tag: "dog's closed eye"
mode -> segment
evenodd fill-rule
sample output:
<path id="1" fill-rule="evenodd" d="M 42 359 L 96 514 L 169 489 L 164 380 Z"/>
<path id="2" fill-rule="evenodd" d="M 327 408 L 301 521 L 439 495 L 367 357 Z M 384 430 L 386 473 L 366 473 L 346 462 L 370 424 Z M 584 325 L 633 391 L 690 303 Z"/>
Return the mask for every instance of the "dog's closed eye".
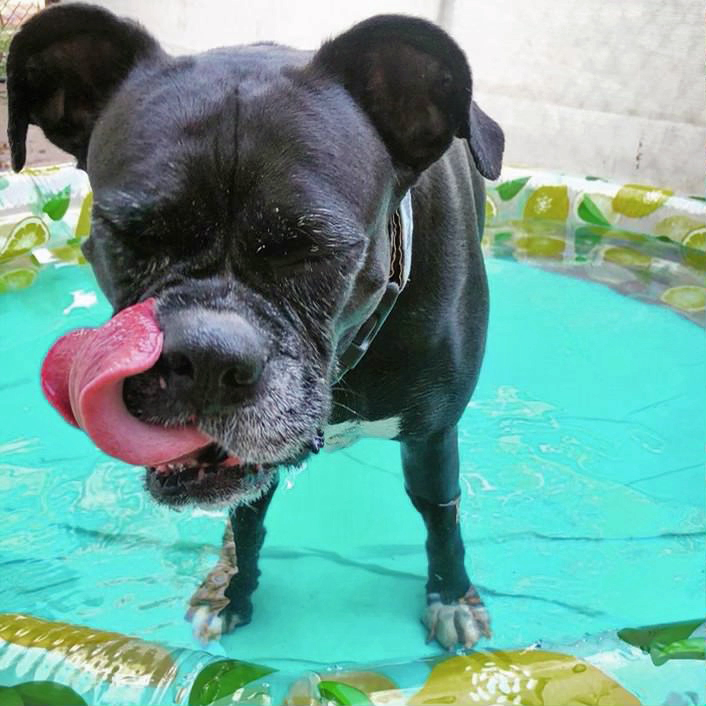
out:
<path id="1" fill-rule="evenodd" d="M 285 268 L 290 267 L 320 258 L 326 254 L 326 249 L 314 241 L 307 233 L 292 233 L 286 237 L 275 240 L 259 240 L 255 247 L 256 256 L 266 259 L 271 266 L 277 268 Z"/>

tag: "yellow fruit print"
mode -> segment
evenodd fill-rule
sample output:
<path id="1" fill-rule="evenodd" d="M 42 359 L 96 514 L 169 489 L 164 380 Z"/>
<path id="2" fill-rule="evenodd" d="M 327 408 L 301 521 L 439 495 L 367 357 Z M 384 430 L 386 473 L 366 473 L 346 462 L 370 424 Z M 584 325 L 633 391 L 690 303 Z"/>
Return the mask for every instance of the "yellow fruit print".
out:
<path id="1" fill-rule="evenodd" d="M 687 233 L 683 240 L 683 244 L 689 247 L 699 250 L 706 251 L 706 226 L 701 226 Z"/>
<path id="2" fill-rule="evenodd" d="M 706 226 L 701 226 L 687 233 L 682 242 L 684 246 L 682 254 L 684 262 L 688 265 L 701 272 L 706 271 Z"/>
<path id="3" fill-rule="evenodd" d="M 696 229 L 703 229 L 706 224 L 688 216 L 680 215 L 674 215 L 663 219 L 656 223 L 654 227 L 654 234 L 658 236 L 665 236 L 677 242 L 681 242 L 685 236 Z"/>
<path id="4" fill-rule="evenodd" d="M 627 248 L 611 246 L 605 249 L 603 256 L 605 261 L 630 268 L 645 269 L 649 268 L 652 262 L 651 258 L 643 253 Z"/>
<path id="5" fill-rule="evenodd" d="M 620 188 L 612 202 L 612 207 L 615 212 L 633 218 L 642 218 L 651 214 L 661 207 L 674 192 L 667 189 L 660 189 L 648 186 L 636 184 L 627 184 Z"/>
<path id="6" fill-rule="evenodd" d="M 542 186 L 538 188 L 532 193 L 528 199 L 524 209 L 524 218 L 529 219 L 560 220 L 566 220 L 569 213 L 569 204 L 568 187 L 560 185 L 558 186 Z"/>
<path id="7" fill-rule="evenodd" d="M 91 217 L 91 213 L 93 198 L 93 193 L 89 192 L 84 199 L 82 203 L 80 212 L 75 229 L 75 236 L 78 238 L 84 238 L 88 237 L 90 233 Z"/>
<path id="8" fill-rule="evenodd" d="M 566 246 L 565 240 L 553 237 L 537 236 L 520 237 L 516 242 L 516 247 L 518 251 L 529 256 L 545 258 L 561 258 Z"/>
<path id="9" fill-rule="evenodd" d="M 50 249 L 51 254 L 60 261 L 66 263 L 83 265 L 88 264 L 79 247 L 75 245 L 63 245 Z"/>
<path id="10" fill-rule="evenodd" d="M 177 668 L 169 651 L 160 645 L 149 643 L 117 633 L 97 630 L 87 627 L 49 621 L 23 614 L 0 613 L 0 640 L 17 645 L 35 649 L 44 648 L 64 657 L 69 662 L 110 681 L 117 678 L 138 681 L 150 686 L 168 683 L 176 676 Z M 112 667 L 119 666 L 119 678 Z"/>
<path id="11" fill-rule="evenodd" d="M 17 223 L 6 237 L 0 246 L 0 261 L 7 260 L 26 253 L 35 248 L 44 245 L 49 239 L 49 231 L 41 218 L 30 216 Z"/>
<path id="12" fill-rule="evenodd" d="M 693 313 L 700 312 L 706 310 L 706 288 L 693 285 L 683 285 L 670 288 L 664 291 L 660 297 L 663 302 L 673 307 L 686 312 Z"/>
<path id="13" fill-rule="evenodd" d="M 0 273 L 0 292 L 12 291 L 26 288 L 30 286 L 34 281 L 37 275 L 37 270 L 23 267 L 10 270 Z"/>
<path id="14" fill-rule="evenodd" d="M 414 706 L 446 704 L 460 706 L 489 706 L 517 704 L 523 706 L 640 706 L 640 702 L 612 679 L 595 667 L 572 656 L 541 650 L 482 652 L 451 658 L 438 663 L 433 669 L 423 688 L 408 702 Z"/>

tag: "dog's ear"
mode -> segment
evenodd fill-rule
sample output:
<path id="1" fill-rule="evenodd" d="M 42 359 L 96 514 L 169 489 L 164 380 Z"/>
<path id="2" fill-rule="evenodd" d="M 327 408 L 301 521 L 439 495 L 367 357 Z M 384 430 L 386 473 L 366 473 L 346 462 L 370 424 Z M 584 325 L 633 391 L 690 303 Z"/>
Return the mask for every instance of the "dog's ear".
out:
<path id="1" fill-rule="evenodd" d="M 362 22 L 343 34 L 324 44 L 314 57 L 312 67 L 333 77 L 342 84 L 371 119 L 397 165 L 418 174 L 446 152 L 454 137 L 467 138 L 478 170 L 487 178 L 497 178 L 500 172 L 504 142 L 503 133 L 499 126 L 472 102 L 472 77 L 465 56 L 456 43 L 439 27 L 422 19 L 393 15 L 381 15 Z"/>
<path id="2" fill-rule="evenodd" d="M 80 168 L 84 168 L 90 135 L 102 109 L 133 67 L 146 58 L 163 54 L 157 42 L 137 24 L 117 17 L 102 8 L 81 4 L 59 4 L 40 12 L 23 25 L 11 42 L 7 62 L 8 118 L 8 133 L 13 169 L 18 172 L 25 164 L 27 127 L 30 123 L 38 125 L 52 143 L 76 157 Z"/>
<path id="3" fill-rule="evenodd" d="M 468 141 L 475 163 L 480 173 L 487 178 L 493 180 L 497 179 L 501 172 L 504 147 L 504 134 L 500 126 L 481 109 L 473 100 L 471 104 Z"/>

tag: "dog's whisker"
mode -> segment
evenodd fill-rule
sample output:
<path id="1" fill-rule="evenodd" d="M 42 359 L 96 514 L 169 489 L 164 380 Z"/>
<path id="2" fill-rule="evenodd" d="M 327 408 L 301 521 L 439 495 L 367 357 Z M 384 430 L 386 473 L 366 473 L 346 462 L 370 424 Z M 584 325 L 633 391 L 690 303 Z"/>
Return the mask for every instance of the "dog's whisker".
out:
<path id="1" fill-rule="evenodd" d="M 363 398 L 362 392 L 354 390 L 348 382 L 343 379 L 340 380 L 331 388 L 333 393 L 339 392 L 349 396 L 354 397 Z"/>
<path id="2" fill-rule="evenodd" d="M 340 402 L 334 400 L 332 404 L 335 407 L 337 407 L 349 412 L 358 418 L 362 418 L 362 415 L 354 409 Z"/>

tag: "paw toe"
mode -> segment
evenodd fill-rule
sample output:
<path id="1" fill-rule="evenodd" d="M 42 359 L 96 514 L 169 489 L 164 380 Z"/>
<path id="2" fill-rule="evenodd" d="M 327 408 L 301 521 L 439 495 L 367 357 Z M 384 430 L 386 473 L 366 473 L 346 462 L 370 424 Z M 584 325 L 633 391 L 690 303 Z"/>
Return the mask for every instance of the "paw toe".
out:
<path id="1" fill-rule="evenodd" d="M 466 648 L 470 648 L 480 639 L 481 633 L 477 622 L 473 614 L 464 606 L 458 606 L 454 613 L 454 620 L 455 634 L 457 638 L 457 642 L 461 644 Z"/>
<path id="2" fill-rule="evenodd" d="M 206 606 L 200 606 L 191 609 L 187 615 L 191 613 L 192 632 L 196 640 L 200 643 L 205 646 L 211 641 L 220 639 L 224 631 L 224 621 L 218 614 L 213 612 Z"/>
<path id="3" fill-rule="evenodd" d="M 473 647 L 481 637 L 491 637 L 489 615 L 480 600 L 470 603 L 463 598 L 451 604 L 443 604 L 440 599 L 434 597 L 428 604 L 422 619 L 428 631 L 428 641 L 435 639 L 446 649 L 453 649 L 457 644 L 467 648 Z"/>

